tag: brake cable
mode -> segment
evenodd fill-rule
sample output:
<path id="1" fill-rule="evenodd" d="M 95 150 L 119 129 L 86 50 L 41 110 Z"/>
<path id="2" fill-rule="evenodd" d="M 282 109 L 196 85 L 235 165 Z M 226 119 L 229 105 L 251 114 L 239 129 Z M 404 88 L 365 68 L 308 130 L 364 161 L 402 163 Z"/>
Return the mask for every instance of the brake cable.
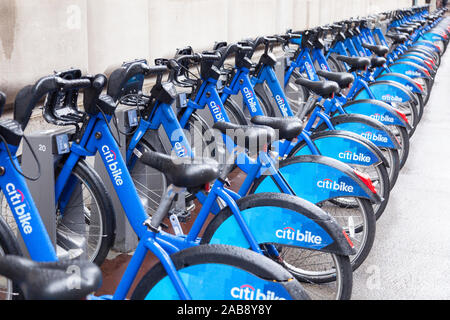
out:
<path id="1" fill-rule="evenodd" d="M 38 173 L 37 177 L 30 177 L 24 174 L 16 165 L 13 160 L 13 156 L 10 150 L 7 142 L 5 138 L 0 133 L 0 138 L 4 144 L 5 145 L 8 156 L 15 170 L 22 176 L 26 179 L 32 181 L 36 181 L 40 178 L 41 174 L 41 166 L 36 154 L 31 146 L 30 142 L 28 140 L 24 134 L 23 138 L 31 152 L 33 157 L 34 158 L 38 168 Z"/>

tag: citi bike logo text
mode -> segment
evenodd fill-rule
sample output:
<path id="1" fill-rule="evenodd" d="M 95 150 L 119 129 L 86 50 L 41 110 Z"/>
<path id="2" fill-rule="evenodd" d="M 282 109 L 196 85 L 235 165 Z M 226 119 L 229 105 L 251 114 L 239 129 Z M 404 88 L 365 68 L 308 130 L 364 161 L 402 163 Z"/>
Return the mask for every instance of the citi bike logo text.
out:
<path id="1" fill-rule="evenodd" d="M 117 156 L 114 151 L 110 150 L 109 146 L 104 145 L 101 149 L 106 161 L 106 166 L 113 177 L 114 183 L 118 186 L 119 186 L 123 185 L 122 174 L 122 170 L 118 167 Z"/>
<path id="2" fill-rule="evenodd" d="M 370 117 L 376 120 L 380 121 L 393 123 L 394 122 L 394 118 L 389 116 L 390 115 L 381 115 L 377 113 L 370 116 Z"/>
<path id="3" fill-rule="evenodd" d="M 288 227 L 283 228 L 285 229 L 280 229 L 276 231 L 276 237 L 280 239 L 294 240 L 295 241 L 303 242 L 320 245 L 322 242 L 322 237 L 313 235 L 310 231 L 306 231 L 303 233 L 299 230 L 295 230 L 294 228 Z"/>
<path id="4" fill-rule="evenodd" d="M 304 64 L 306 69 L 309 76 L 313 78 L 314 76 L 313 68 L 312 68 L 311 64 L 308 63 L 310 62 L 305 62 L 305 64 Z"/>
<path id="5" fill-rule="evenodd" d="M 377 141 L 386 143 L 388 140 L 387 138 L 378 133 L 379 134 L 374 134 L 371 132 L 364 132 L 366 133 L 362 133 L 361 136 L 369 140 L 373 141 Z"/>
<path id="6" fill-rule="evenodd" d="M 187 156 L 187 151 L 186 147 L 181 144 L 180 142 L 176 142 L 174 145 L 174 149 L 178 157 L 182 158 L 183 157 Z"/>
<path id="7" fill-rule="evenodd" d="M 254 290 L 256 289 L 251 286 L 251 285 L 246 284 L 239 287 L 233 287 L 230 292 L 232 297 L 236 299 L 245 300 L 284 300 L 286 299 L 276 296 L 275 292 L 268 290 L 265 292 L 259 289 Z"/>
<path id="8" fill-rule="evenodd" d="M 348 185 L 344 182 L 336 183 L 338 182 L 333 181 L 330 179 L 325 179 L 317 182 L 317 187 L 324 189 L 326 189 L 336 191 L 341 191 L 348 192 L 352 193 L 354 190 L 353 186 Z"/>
<path id="9" fill-rule="evenodd" d="M 284 116 L 288 116 L 287 111 L 287 109 L 285 101 L 280 95 L 276 95 L 275 99 L 276 99 L 278 105 L 283 115 Z"/>
<path id="10" fill-rule="evenodd" d="M 408 70 L 404 73 L 407 75 L 414 76 L 420 76 L 420 73 L 416 71 L 412 70 Z"/>
<path id="11" fill-rule="evenodd" d="M 246 98 L 252 112 L 256 113 L 257 112 L 256 105 L 256 101 L 253 93 L 248 87 L 244 87 L 243 90 L 245 97 Z"/>
<path id="12" fill-rule="evenodd" d="M 220 105 L 219 107 L 215 102 L 216 101 L 211 101 L 210 104 L 210 108 L 212 112 L 215 119 L 220 122 L 225 122 L 225 120 L 221 111 Z"/>
<path id="13" fill-rule="evenodd" d="M 402 98 L 388 94 L 382 96 L 382 100 L 392 102 L 396 102 L 400 103 L 402 102 Z"/>
<path id="14" fill-rule="evenodd" d="M 361 153 L 354 153 L 350 151 L 346 151 L 338 154 L 338 156 L 340 159 L 347 160 L 351 160 L 355 161 L 362 162 L 370 163 L 371 159 L 370 156 L 367 156 Z"/>
<path id="15" fill-rule="evenodd" d="M 25 201 L 23 193 L 20 190 L 16 189 L 15 185 L 11 183 L 8 183 L 5 189 L 10 201 L 12 205 L 12 209 L 18 217 L 20 225 L 22 229 L 25 234 L 32 234 L 32 227 L 30 223 L 31 219 L 30 213 L 28 211 L 27 205 Z"/>

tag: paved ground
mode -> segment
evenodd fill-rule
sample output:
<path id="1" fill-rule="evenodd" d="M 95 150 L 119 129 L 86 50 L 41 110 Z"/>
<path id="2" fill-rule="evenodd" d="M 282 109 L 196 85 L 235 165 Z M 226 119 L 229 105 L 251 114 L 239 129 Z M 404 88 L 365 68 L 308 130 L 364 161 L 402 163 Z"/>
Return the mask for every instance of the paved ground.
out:
<path id="1" fill-rule="evenodd" d="M 450 54 L 446 52 L 437 75 L 431 97 L 426 107 L 423 118 L 411 140 L 410 156 L 400 175 L 397 183 L 391 193 L 390 200 L 385 212 L 378 222 L 374 246 L 367 260 L 354 274 L 353 299 L 450 299 L 450 212 L 449 208 L 450 190 L 447 184 L 450 180 L 450 170 L 449 166 L 450 152 L 449 134 L 450 128 Z"/>

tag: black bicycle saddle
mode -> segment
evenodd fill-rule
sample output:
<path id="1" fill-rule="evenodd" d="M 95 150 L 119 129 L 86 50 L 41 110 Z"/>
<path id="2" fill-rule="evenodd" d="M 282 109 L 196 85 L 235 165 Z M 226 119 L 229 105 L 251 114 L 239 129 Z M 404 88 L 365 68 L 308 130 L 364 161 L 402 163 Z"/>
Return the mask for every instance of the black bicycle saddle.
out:
<path id="1" fill-rule="evenodd" d="M 220 174 L 219 165 L 215 160 L 208 158 L 179 158 L 149 150 L 145 150 L 142 154 L 137 157 L 145 164 L 163 173 L 169 181 L 172 184 L 178 187 L 193 188 L 200 187 L 216 179 Z"/>
<path id="2" fill-rule="evenodd" d="M 383 66 L 386 62 L 387 61 L 386 58 L 377 56 L 372 56 L 371 59 L 371 67 L 374 68 L 383 67 Z"/>
<path id="3" fill-rule="evenodd" d="M 348 64 L 352 70 L 364 70 L 368 67 L 370 66 L 370 59 L 369 59 L 365 57 L 351 57 L 340 55 L 339 55 L 335 57 L 337 60 L 342 61 Z"/>
<path id="4" fill-rule="evenodd" d="M 53 262 L 49 263 L 37 262 L 17 256 L 8 255 L 0 258 L 0 274 L 11 280 L 19 286 L 27 300 L 80 300 L 86 298 L 86 296 L 99 288 L 101 284 L 102 275 L 98 266 L 91 262 L 84 260 L 76 259 Z"/>
<path id="5" fill-rule="evenodd" d="M 373 45 L 366 43 L 362 43 L 362 45 L 363 47 L 368 49 L 372 52 L 378 56 L 383 57 L 389 52 L 389 48 L 385 46 L 379 45 Z"/>
<path id="6" fill-rule="evenodd" d="M 353 75 L 351 73 L 345 72 L 332 72 L 321 70 L 317 70 L 316 74 L 328 80 L 338 83 L 339 87 L 342 89 L 349 87 L 350 84 L 353 83 L 354 79 Z"/>
<path id="7" fill-rule="evenodd" d="M 218 122 L 213 125 L 213 128 L 218 130 L 222 133 L 232 138 L 235 144 L 244 148 L 251 152 L 251 153 L 260 151 L 267 145 L 271 143 L 275 140 L 276 136 L 275 131 L 271 127 L 259 125 L 244 125 L 236 124 L 228 122 Z"/>
<path id="8" fill-rule="evenodd" d="M 338 93 L 340 90 L 339 86 L 336 82 L 332 81 L 312 81 L 307 79 L 301 78 L 295 79 L 295 83 L 303 86 L 307 88 L 318 95 L 326 99 L 330 98 L 332 97 L 334 93 Z"/>
<path id="9" fill-rule="evenodd" d="M 386 36 L 392 39 L 394 44 L 400 44 L 404 42 L 408 39 L 406 35 L 401 33 L 392 34 L 388 33 Z"/>
<path id="10" fill-rule="evenodd" d="M 301 120 L 297 118 L 293 117 L 274 117 L 260 116 L 256 116 L 251 119 L 252 124 L 267 126 L 273 128 L 274 130 L 278 130 L 278 137 L 281 141 L 283 139 L 290 140 L 295 138 L 302 132 L 303 128 L 303 124 Z"/>

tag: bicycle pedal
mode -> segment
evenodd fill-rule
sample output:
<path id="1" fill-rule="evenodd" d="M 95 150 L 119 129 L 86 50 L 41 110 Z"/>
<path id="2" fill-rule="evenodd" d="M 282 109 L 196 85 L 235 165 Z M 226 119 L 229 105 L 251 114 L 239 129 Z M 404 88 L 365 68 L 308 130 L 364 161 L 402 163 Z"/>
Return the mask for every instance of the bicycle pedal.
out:
<path id="1" fill-rule="evenodd" d="M 186 222 L 190 220 L 191 216 L 191 212 L 187 210 L 181 210 L 176 208 L 172 208 L 169 212 L 169 216 L 174 215 L 177 217 L 180 222 Z"/>

